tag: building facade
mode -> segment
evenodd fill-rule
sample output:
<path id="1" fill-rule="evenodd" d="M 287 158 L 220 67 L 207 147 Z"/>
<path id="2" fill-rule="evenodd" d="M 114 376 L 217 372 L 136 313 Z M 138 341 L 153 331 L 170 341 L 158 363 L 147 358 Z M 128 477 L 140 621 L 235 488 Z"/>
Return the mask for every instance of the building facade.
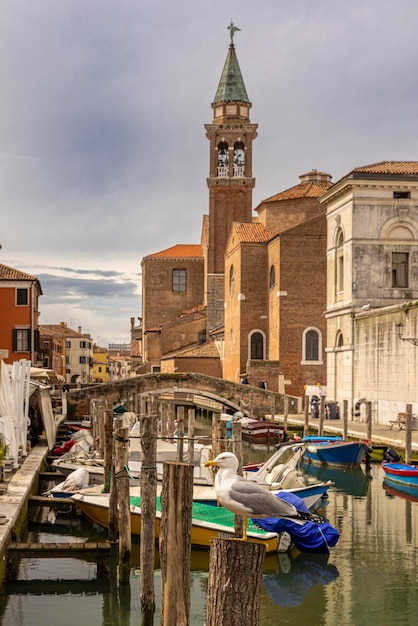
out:
<path id="1" fill-rule="evenodd" d="M 42 365 L 39 350 L 39 299 L 42 294 L 41 284 L 36 277 L 7 266 L 0 263 L 0 353 L 3 360 L 10 364 L 21 359 L 29 360 L 35 366 Z"/>
<path id="2" fill-rule="evenodd" d="M 418 356 L 415 345 L 398 337 L 402 336 L 415 338 L 417 334 L 415 309 L 418 297 L 418 162 L 396 162 L 379 163 L 354 169 L 327 191 L 320 200 L 327 213 L 327 294 L 326 312 L 327 326 L 327 395 L 336 399 L 347 415 L 353 415 L 355 406 L 359 399 L 365 398 L 373 403 L 375 419 L 381 422 L 392 418 L 401 403 L 405 410 L 405 402 L 413 402 L 418 412 L 415 384 Z"/>

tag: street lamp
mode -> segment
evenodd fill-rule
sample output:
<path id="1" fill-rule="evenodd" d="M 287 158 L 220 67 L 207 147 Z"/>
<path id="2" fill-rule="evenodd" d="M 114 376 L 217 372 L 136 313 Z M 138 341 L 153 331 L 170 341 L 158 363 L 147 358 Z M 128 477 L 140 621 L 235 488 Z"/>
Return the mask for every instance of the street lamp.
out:
<path id="1" fill-rule="evenodd" d="M 397 334 L 398 338 L 402 341 L 406 341 L 416 346 L 418 346 L 418 338 L 410 337 L 404 337 L 403 335 L 403 331 L 404 325 L 401 321 L 396 323 L 397 330 Z"/>

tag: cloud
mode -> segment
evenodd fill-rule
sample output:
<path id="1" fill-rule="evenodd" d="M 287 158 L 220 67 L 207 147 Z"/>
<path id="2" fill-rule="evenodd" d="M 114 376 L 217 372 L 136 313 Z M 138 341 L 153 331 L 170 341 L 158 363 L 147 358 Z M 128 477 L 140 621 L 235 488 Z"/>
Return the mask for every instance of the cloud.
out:
<path id="1" fill-rule="evenodd" d="M 211 4 L 187 0 L 175 4 L 168 0 L 106 0 L 89 0 L 20 2 L 4 0 L 0 30 L 0 76 L 2 84 L 0 107 L 0 193 L 3 220 L 0 232 L 1 262 L 42 275 L 43 299 L 50 323 L 62 321 L 63 314 L 88 327 L 104 322 L 100 336 L 129 336 L 129 317 L 140 315 L 140 263 L 143 256 L 179 243 L 199 243 L 202 215 L 208 212 L 208 187 L 209 145 L 203 124 L 212 122 L 211 106 L 229 45 L 228 25 L 231 15 L 240 29 L 234 43 L 251 103 L 251 121 L 260 125 L 254 146 L 253 169 L 256 180 L 252 205 L 296 184 L 299 175 L 314 168 L 331 173 L 334 181 L 358 166 L 387 159 L 415 160 L 418 130 L 416 73 L 418 5 L 415 0 L 370 0 L 366 3 L 348 3 L 341 0 L 263 0 L 262 4 L 237 0 L 213 0 Z M 113 305 L 123 303 L 119 315 Z"/>

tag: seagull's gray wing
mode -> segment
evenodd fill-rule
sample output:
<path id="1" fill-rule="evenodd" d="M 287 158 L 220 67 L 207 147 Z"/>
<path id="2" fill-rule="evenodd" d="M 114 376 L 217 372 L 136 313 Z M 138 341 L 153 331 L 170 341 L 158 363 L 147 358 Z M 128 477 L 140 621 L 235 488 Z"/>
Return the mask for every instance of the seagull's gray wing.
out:
<path id="1" fill-rule="evenodd" d="M 252 511 L 252 516 L 257 517 L 299 517 L 298 511 L 292 504 L 284 500 L 278 498 L 268 491 L 259 485 L 246 479 L 237 479 L 232 485 L 230 491 L 230 497 Z"/>

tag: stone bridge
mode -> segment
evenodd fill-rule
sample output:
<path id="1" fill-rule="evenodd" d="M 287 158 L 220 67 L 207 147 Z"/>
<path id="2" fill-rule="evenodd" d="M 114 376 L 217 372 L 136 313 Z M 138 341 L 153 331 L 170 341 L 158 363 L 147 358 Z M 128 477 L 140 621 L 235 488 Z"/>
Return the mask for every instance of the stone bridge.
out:
<path id="1" fill-rule="evenodd" d="M 272 414 L 283 413 L 284 407 L 284 395 L 279 393 L 196 373 L 182 373 L 174 374 L 152 373 L 107 383 L 98 384 L 80 389 L 73 389 L 68 394 L 68 403 L 76 403 L 78 416 L 90 413 L 89 409 L 90 401 L 94 399 L 104 399 L 109 405 L 114 407 L 121 404 L 128 410 L 139 414 L 140 397 L 154 395 L 159 401 L 173 403 L 178 406 L 192 406 L 216 413 L 226 412 L 233 413 L 240 411 L 245 415 L 250 415 L 259 419 Z M 288 413 L 294 413 L 298 411 L 298 398 L 288 396 Z"/>

